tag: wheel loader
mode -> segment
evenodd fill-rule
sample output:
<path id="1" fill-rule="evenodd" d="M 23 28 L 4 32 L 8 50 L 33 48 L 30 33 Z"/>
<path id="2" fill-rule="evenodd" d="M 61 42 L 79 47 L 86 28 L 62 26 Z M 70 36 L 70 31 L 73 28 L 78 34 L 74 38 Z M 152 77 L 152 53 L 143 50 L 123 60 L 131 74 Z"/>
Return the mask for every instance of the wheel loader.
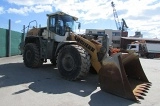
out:
<path id="1" fill-rule="evenodd" d="M 78 20 L 78 18 L 65 13 L 60 11 L 51 14 L 47 14 L 48 19 L 47 20 L 47 27 L 36 28 L 36 26 L 29 30 L 26 35 L 24 43 L 23 52 L 23 58 L 25 66 L 31 68 L 37 68 L 41 66 L 45 61 L 50 60 L 53 64 L 57 64 L 58 69 L 62 77 L 68 80 L 75 80 L 82 79 L 87 76 L 88 71 L 89 72 L 91 67 L 96 71 L 99 77 L 99 82 L 101 90 L 121 97 L 135 101 L 139 101 L 139 99 L 143 99 L 143 97 L 151 85 L 146 76 L 140 63 L 138 55 L 131 53 L 124 54 L 120 53 L 117 53 L 111 56 L 108 55 L 109 46 L 108 42 L 109 38 L 106 34 L 100 35 L 104 37 L 101 42 L 97 42 L 94 38 L 94 35 L 82 35 L 74 33 L 74 26 Z M 80 29 L 80 22 L 78 25 Z"/>

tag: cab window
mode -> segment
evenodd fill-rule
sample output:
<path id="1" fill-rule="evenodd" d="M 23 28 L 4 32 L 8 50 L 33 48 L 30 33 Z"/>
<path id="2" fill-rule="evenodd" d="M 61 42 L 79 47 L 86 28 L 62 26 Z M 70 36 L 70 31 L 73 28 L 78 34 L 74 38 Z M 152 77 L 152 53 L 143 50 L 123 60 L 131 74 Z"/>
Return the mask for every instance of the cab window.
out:
<path id="1" fill-rule="evenodd" d="M 50 17 L 49 24 L 49 30 L 55 32 L 55 17 Z"/>

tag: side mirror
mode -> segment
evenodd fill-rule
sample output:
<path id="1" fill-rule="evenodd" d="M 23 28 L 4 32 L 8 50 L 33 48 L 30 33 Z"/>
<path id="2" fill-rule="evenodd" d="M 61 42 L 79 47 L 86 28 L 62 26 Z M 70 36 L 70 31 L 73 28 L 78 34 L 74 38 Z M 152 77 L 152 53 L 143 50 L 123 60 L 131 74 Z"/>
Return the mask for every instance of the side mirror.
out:
<path id="1" fill-rule="evenodd" d="M 81 27 L 81 23 L 79 22 L 75 22 L 78 23 L 78 28 L 80 32 Z"/>
<path id="2" fill-rule="evenodd" d="M 81 23 L 78 24 L 78 28 L 80 31 L 81 25 Z"/>

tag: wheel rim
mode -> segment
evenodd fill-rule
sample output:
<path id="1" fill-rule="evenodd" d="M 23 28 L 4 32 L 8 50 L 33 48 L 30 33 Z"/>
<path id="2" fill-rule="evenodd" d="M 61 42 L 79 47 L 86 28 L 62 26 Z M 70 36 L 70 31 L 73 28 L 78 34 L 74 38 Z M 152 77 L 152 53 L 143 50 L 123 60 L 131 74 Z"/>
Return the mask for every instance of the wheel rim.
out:
<path id="1" fill-rule="evenodd" d="M 75 63 L 74 65 L 74 60 L 72 56 L 68 55 L 65 55 L 63 59 L 62 58 L 62 62 L 63 68 L 67 71 L 72 71 L 74 67 Z"/>
<path id="2" fill-rule="evenodd" d="M 32 56 L 32 54 L 30 50 L 29 49 L 26 53 L 26 60 L 29 61 L 31 60 Z"/>

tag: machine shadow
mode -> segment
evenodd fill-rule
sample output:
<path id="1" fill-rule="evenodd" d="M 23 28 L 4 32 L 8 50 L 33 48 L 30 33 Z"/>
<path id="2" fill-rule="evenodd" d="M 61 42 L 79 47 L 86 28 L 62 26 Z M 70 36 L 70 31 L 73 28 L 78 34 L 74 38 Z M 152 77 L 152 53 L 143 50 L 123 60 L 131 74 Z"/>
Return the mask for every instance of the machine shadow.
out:
<path id="1" fill-rule="evenodd" d="M 41 67 L 43 68 L 33 69 L 32 69 L 25 67 L 23 63 L 21 62 L 17 62 L 19 63 L 15 63 L 1 64 L 0 67 L 0 87 L 4 87 L 17 85 L 22 84 L 33 82 L 44 78 L 52 77 L 54 75 L 50 75 L 50 74 L 53 70 L 53 65 L 49 64 L 46 64 Z"/>
<path id="2" fill-rule="evenodd" d="M 27 84 L 24 89 L 14 92 L 13 95 L 14 95 L 26 92 L 26 91 L 31 90 L 35 92 L 40 92 L 50 94 L 61 94 L 70 92 L 71 93 L 84 97 L 91 95 L 91 100 L 89 101 L 89 105 L 94 106 L 96 106 L 100 104 L 101 106 L 105 106 L 108 104 L 118 105 L 121 104 L 124 106 L 127 105 L 134 103 L 133 102 L 116 96 L 106 93 L 102 91 L 101 90 L 95 93 L 94 92 L 98 87 L 99 89 L 98 79 L 98 75 L 90 74 L 87 76 L 85 80 L 75 81 L 68 81 L 62 78 L 59 73 L 55 66 L 54 66 L 51 64 L 45 64 L 40 68 L 36 69 L 32 69 L 25 67 L 23 63 L 10 63 L 8 64 L 4 64 L 0 65 L 0 88 L 2 87 L 6 87 L 10 86 L 19 85 Z"/>
<path id="3" fill-rule="evenodd" d="M 25 67 L 23 63 L 10 63 L 8 64 L 4 64 L 0 65 L 0 88 L 2 87 L 6 87 L 10 86 L 27 84 L 27 86 L 25 85 L 26 88 L 24 90 L 15 92 L 15 93 L 12 94 L 17 94 L 25 92 L 29 90 L 32 90 L 36 92 L 41 92 L 51 94 L 61 94 L 65 93 L 70 92 L 77 95 L 82 96 L 87 96 L 91 94 L 95 89 L 97 89 L 98 84 L 98 80 L 96 75 L 88 75 L 88 76 L 85 80 L 75 81 L 68 81 L 62 78 L 59 73 L 56 67 L 51 64 L 44 64 L 41 68 L 33 69 L 32 69 Z"/>
<path id="4" fill-rule="evenodd" d="M 97 88 L 98 84 L 95 78 L 93 79 L 92 80 L 93 76 L 92 78 L 88 78 L 84 80 L 78 81 L 68 81 L 60 77 L 58 78 L 54 78 L 43 80 L 38 81 L 34 82 L 30 85 L 29 84 L 29 89 L 31 89 L 36 92 L 41 92 L 51 94 L 61 94 L 70 92 L 71 93 L 84 97 L 89 95 Z"/>

